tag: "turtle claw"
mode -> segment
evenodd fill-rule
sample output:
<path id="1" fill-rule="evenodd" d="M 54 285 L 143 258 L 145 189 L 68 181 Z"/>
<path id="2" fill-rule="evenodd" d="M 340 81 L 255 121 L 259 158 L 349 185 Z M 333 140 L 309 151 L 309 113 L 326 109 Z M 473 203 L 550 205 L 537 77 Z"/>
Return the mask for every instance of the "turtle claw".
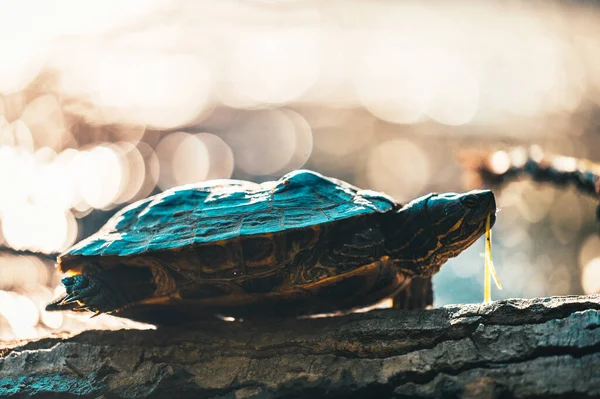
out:
<path id="1" fill-rule="evenodd" d="M 75 302 L 79 299 L 80 299 L 78 292 L 73 292 L 69 294 L 68 294 L 60 300 L 57 305 L 60 306 L 69 304 Z"/>
<path id="2" fill-rule="evenodd" d="M 90 319 L 94 318 L 102 314 L 104 312 L 98 311 L 96 311 L 91 317 L 90 315 Z"/>
<path id="3" fill-rule="evenodd" d="M 62 280 L 62 282 L 66 289 L 66 295 L 55 302 L 55 308 L 65 308 L 69 306 L 73 310 L 86 310 L 97 311 L 97 309 L 91 308 L 89 306 L 90 299 L 97 295 L 100 290 L 98 284 L 93 281 L 90 282 L 87 276 L 77 275 L 78 276 L 69 277 Z"/>

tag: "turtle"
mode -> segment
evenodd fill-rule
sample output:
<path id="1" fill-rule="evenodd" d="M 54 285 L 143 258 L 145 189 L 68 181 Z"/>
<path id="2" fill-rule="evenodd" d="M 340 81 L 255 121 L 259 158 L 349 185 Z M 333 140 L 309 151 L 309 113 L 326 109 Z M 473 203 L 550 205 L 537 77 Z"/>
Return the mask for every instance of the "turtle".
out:
<path id="1" fill-rule="evenodd" d="M 308 170 L 295 170 L 277 180 L 260 183 L 230 179 L 215 180 L 176 187 L 129 205 L 117 213 L 97 232 L 57 256 L 57 268 L 68 275 L 62 281 L 67 293 L 47 305 L 47 310 L 69 310 L 105 313 L 153 324 L 181 323 L 216 314 L 234 317 L 295 317 L 361 308 L 393 297 L 395 308 L 410 302 L 410 292 L 421 299 L 414 308 L 431 301 L 431 278 L 449 258 L 455 257 L 485 233 L 487 220 L 495 221 L 496 203 L 491 190 L 474 190 L 462 193 L 429 193 L 402 205 L 384 193 L 362 189 L 343 181 Z"/>

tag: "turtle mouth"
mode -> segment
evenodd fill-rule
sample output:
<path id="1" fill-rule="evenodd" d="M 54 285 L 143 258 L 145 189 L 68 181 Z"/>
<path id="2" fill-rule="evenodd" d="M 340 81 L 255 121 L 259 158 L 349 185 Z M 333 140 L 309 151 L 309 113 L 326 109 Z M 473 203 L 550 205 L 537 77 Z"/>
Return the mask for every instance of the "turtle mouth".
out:
<path id="1" fill-rule="evenodd" d="M 486 233 L 486 228 L 488 216 L 490 220 L 490 229 L 495 225 L 496 219 L 496 213 L 495 209 L 482 214 L 482 216 L 478 218 L 480 220 L 472 224 L 476 225 L 480 228 L 475 227 L 474 236 L 475 240 Z"/>
<path id="2" fill-rule="evenodd" d="M 495 210 L 489 213 L 490 220 L 490 227 L 491 229 L 494 225 L 496 221 L 497 215 L 496 217 L 496 212 Z"/>
<path id="3" fill-rule="evenodd" d="M 485 211 L 472 216 L 473 217 L 467 217 L 465 221 L 467 227 L 472 233 L 476 235 L 480 235 L 485 233 L 488 216 L 490 219 L 490 228 L 492 228 L 496 221 L 496 213 L 494 209 L 490 211 Z"/>

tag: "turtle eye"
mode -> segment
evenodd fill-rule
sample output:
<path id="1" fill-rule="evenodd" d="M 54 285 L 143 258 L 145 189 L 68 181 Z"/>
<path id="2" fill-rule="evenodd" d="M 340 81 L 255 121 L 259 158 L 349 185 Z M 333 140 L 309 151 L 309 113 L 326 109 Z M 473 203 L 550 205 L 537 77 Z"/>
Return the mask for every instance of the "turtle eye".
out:
<path id="1" fill-rule="evenodd" d="M 476 195 L 470 194 L 472 195 L 468 195 L 461 199 L 461 203 L 466 207 L 469 208 L 475 208 L 479 203 L 479 199 Z"/>

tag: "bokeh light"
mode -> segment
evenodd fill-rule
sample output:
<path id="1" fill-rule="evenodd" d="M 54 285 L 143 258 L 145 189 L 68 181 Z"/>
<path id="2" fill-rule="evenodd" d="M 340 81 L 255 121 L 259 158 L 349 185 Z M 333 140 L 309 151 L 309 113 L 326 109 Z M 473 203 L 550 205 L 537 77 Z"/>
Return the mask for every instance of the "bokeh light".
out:
<path id="1" fill-rule="evenodd" d="M 496 174 L 502 174 L 506 172 L 510 168 L 511 164 L 511 160 L 507 152 L 503 151 L 497 151 L 491 156 L 490 160 L 490 164 L 489 166 L 491 171 Z"/>
<path id="2" fill-rule="evenodd" d="M 429 162 L 426 154 L 423 149 L 411 141 L 396 139 L 384 142 L 374 147 L 370 152 L 367 164 L 367 174 L 369 186 L 373 188 L 387 193 L 404 202 L 409 201 L 411 193 L 422 192 L 430 176 Z"/>
<path id="3" fill-rule="evenodd" d="M 61 106 L 55 96 L 51 94 L 46 94 L 38 97 L 33 100 L 26 106 L 21 115 L 20 119 L 30 130 L 37 146 L 40 147 L 46 146 L 56 150 L 61 148 L 68 136 L 68 132 L 65 123 Z"/>
<path id="4" fill-rule="evenodd" d="M 2 231 L 4 238 L 10 246 L 18 250 L 30 250 L 48 253 L 64 250 L 74 242 L 75 238 L 76 226 L 75 221 L 71 213 L 61 208 L 55 208 L 31 205 L 24 205 L 20 207 L 14 207 L 3 217 Z"/>
<path id="5" fill-rule="evenodd" d="M 583 269 L 582 276 L 582 284 L 584 292 L 589 294 L 596 293 L 600 292 L 600 258 L 594 258 L 586 264 Z"/>
<path id="6" fill-rule="evenodd" d="M 257 29 L 247 32 L 240 32 L 228 54 L 230 58 L 226 62 L 227 73 L 225 79 L 227 83 L 224 88 L 222 98 L 223 102 L 228 105 L 252 108 L 259 104 L 284 104 L 300 97 L 316 82 L 320 68 L 320 61 L 318 57 L 318 29 L 287 29 L 280 27 L 274 29 Z"/>
<path id="7" fill-rule="evenodd" d="M 14 35 L 1 35 L 0 43 L 3 53 L 11 55 L 3 57 L 5 61 L 0 64 L 0 92 L 5 93 L 10 93 L 17 92 L 25 88 L 41 71 L 46 60 L 46 55 L 41 42 L 37 40 L 14 40 Z"/>
<path id="8" fill-rule="evenodd" d="M 365 107 L 376 116 L 391 123 L 411 123 L 418 122 L 425 114 L 431 94 L 431 86 L 430 63 L 423 49 L 411 40 L 412 35 L 404 38 L 394 35 L 386 29 L 378 32 L 368 41 L 369 45 L 355 74 L 355 82 L 358 95 Z M 406 62 L 409 58 L 413 62 Z"/>
<path id="9" fill-rule="evenodd" d="M 209 169 L 209 159 L 208 151 L 204 143 L 192 134 L 181 132 L 176 133 L 170 134 L 163 138 L 158 145 L 156 151 L 160 164 L 160 176 L 159 185 L 163 190 L 180 185 L 201 181 L 207 177 Z"/>
<path id="10" fill-rule="evenodd" d="M 314 139 L 314 148 L 320 151 L 324 159 L 320 162 L 326 162 L 326 159 L 337 158 L 346 156 L 363 151 L 374 139 L 375 129 L 375 121 L 371 118 L 369 118 L 367 112 L 357 109 L 333 109 L 326 112 L 316 112 L 308 113 L 307 117 L 310 125 L 315 132 Z"/>
<path id="11" fill-rule="evenodd" d="M 126 142 L 118 142 L 113 148 L 119 155 L 123 163 L 122 173 L 122 178 L 119 197 L 114 201 L 120 203 L 121 203 L 130 201 L 137 196 L 144 182 L 146 170 L 144 159 L 139 150 L 132 143 Z"/>
<path id="12" fill-rule="evenodd" d="M 111 147 L 101 145 L 88 150 L 79 152 L 73 159 L 71 169 L 76 186 L 82 200 L 91 207 L 100 209 L 108 207 L 113 204 L 118 197 L 120 193 L 123 165 L 119 156 Z"/>
<path id="13" fill-rule="evenodd" d="M 125 51 L 113 53 L 82 53 L 81 58 L 68 73 L 68 79 L 63 80 L 61 89 L 66 93 L 76 96 L 85 96 L 102 110 L 102 122 L 138 123 L 158 128 L 166 128 L 184 125 L 200 115 L 205 108 L 209 106 L 210 93 L 211 71 L 199 57 L 183 55 L 149 54 L 132 54 Z"/>
<path id="14" fill-rule="evenodd" d="M 292 160 L 296 152 L 296 141 L 297 129 L 295 123 L 299 121 L 291 117 L 289 113 L 278 110 L 265 110 L 250 113 L 241 117 L 233 128 L 223 136 L 226 143 L 232 148 L 237 167 L 251 175 L 271 175 L 283 170 Z"/>
<path id="15" fill-rule="evenodd" d="M 206 180 L 215 179 L 222 179 L 231 177 L 234 169 L 234 157 L 231 148 L 218 136 L 208 133 L 198 133 L 193 136 L 202 143 L 207 152 L 209 161 L 208 171 L 204 177 Z M 198 182 L 203 179 L 197 179 Z"/>

